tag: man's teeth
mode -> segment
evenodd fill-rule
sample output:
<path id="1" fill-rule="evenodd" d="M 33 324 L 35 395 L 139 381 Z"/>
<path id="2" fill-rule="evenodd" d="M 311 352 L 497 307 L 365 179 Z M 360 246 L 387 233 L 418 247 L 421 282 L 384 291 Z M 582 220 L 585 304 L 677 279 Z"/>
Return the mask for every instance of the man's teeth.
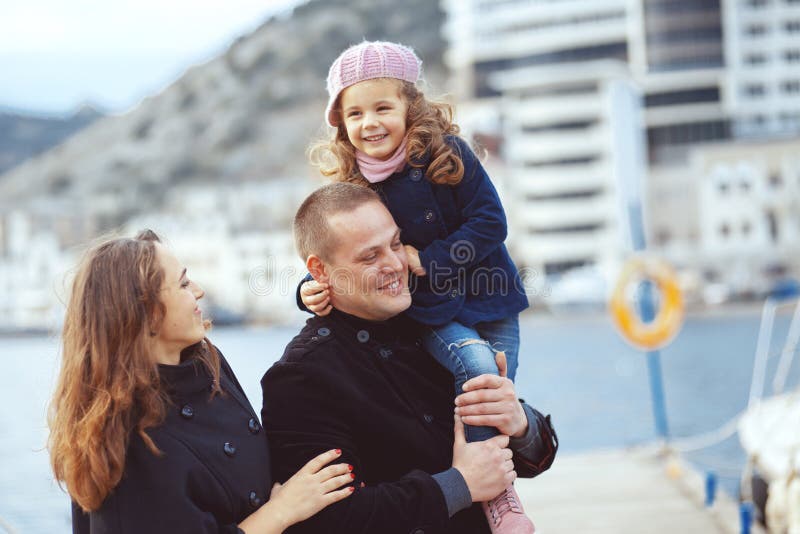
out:
<path id="1" fill-rule="evenodd" d="M 399 287 L 399 281 L 395 281 L 384 287 L 387 289 L 395 289 Z"/>

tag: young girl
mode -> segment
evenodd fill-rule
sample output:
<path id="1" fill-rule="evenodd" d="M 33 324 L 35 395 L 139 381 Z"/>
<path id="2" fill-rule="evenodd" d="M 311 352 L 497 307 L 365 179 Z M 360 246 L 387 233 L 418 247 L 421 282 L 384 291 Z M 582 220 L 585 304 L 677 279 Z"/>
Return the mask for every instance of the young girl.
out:
<path id="1" fill-rule="evenodd" d="M 493 185 L 474 153 L 458 134 L 449 105 L 429 100 L 415 87 L 420 78 L 421 60 L 408 47 L 388 42 L 363 42 L 344 51 L 332 64 L 327 81 L 329 100 L 324 118 L 334 130 L 331 140 L 311 148 L 311 157 L 326 176 L 371 187 L 379 193 L 400 228 L 409 256 L 409 265 L 416 278 L 411 281 L 413 301 L 406 314 L 428 327 L 422 341 L 427 350 L 454 374 L 457 394 L 468 379 L 486 373 L 497 374 L 496 352 L 504 351 L 507 362 L 507 376 L 513 380 L 516 372 L 519 341 L 518 313 L 529 305 L 518 273 L 503 243 L 507 233 L 505 214 Z M 493 532 L 533 533 L 533 525 L 522 511 L 513 485 L 495 499 L 483 505 Z M 300 287 L 300 298 L 309 310 L 324 316 L 336 299 L 325 286 L 309 280 Z M 497 433 L 489 427 L 466 427 L 469 441 L 485 440 Z"/>
<path id="2" fill-rule="evenodd" d="M 351 494 L 354 475 L 347 464 L 325 465 L 342 456 L 339 449 L 320 454 L 282 485 L 271 486 L 267 437 L 237 380 L 224 358 L 204 336 L 210 322 L 204 321 L 198 303 L 204 291 L 187 277 L 186 270 L 153 232 L 146 231 L 133 238 L 112 239 L 88 251 L 76 275 L 67 309 L 63 337 L 62 367 L 51 406 L 49 449 L 56 479 L 65 484 L 72 500 L 73 532 L 78 534 L 133 533 L 216 533 L 277 534 Z"/>

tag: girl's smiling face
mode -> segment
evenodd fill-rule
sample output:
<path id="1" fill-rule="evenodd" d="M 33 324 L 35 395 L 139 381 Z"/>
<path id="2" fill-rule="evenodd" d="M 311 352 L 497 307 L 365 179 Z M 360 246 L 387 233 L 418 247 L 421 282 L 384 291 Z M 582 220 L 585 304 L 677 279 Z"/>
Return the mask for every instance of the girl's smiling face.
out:
<path id="1" fill-rule="evenodd" d="M 400 93 L 399 83 L 393 79 L 379 78 L 362 81 L 347 88 L 340 95 L 340 109 L 349 140 L 354 147 L 370 156 L 384 161 L 391 157 L 406 135 L 406 123 L 407 105 Z"/>

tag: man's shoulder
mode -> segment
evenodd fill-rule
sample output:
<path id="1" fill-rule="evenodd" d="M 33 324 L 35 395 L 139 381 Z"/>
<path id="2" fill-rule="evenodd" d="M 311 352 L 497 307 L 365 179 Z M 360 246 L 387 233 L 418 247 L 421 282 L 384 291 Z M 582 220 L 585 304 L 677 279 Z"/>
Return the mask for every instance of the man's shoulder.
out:
<path id="1" fill-rule="evenodd" d="M 282 364 L 291 363 L 298 363 L 307 361 L 315 355 L 323 352 L 328 348 L 330 343 L 334 338 L 332 324 L 324 317 L 315 316 L 307 320 L 306 324 L 301 330 L 287 345 L 282 356 L 278 362 Z"/>

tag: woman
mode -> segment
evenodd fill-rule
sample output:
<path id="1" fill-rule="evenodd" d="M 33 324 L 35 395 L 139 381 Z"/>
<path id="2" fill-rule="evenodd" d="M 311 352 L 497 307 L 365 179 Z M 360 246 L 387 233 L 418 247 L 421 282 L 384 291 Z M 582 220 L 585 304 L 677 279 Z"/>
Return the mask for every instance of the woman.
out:
<path id="1" fill-rule="evenodd" d="M 88 252 L 75 277 L 64 324 L 62 366 L 51 407 L 49 448 L 55 477 L 65 485 L 73 501 L 73 532 L 80 533 L 277 533 L 353 493 L 351 468 L 345 464 L 326 465 L 340 456 L 340 450 L 328 451 L 312 460 L 283 485 L 271 486 L 267 437 L 226 360 L 204 336 L 209 324 L 197 304 L 204 291 L 187 277 L 186 269 L 149 229 L 131 239 L 123 238 L 106 241 Z"/>

